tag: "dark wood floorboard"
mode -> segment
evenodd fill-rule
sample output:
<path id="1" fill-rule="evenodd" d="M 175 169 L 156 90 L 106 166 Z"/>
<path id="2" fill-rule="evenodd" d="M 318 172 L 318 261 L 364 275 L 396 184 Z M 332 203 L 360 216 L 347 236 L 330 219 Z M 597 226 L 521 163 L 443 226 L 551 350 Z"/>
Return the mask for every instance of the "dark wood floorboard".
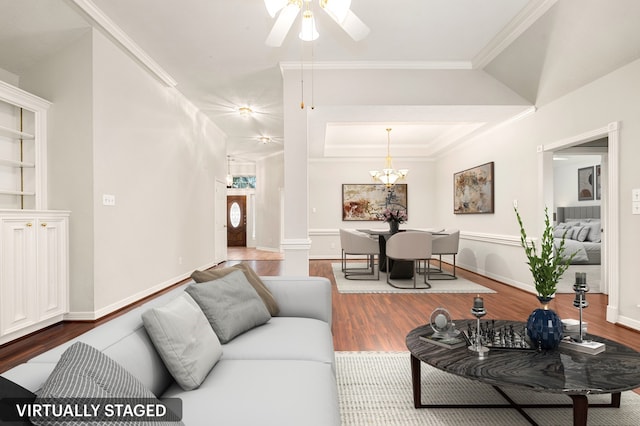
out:
<path id="1" fill-rule="evenodd" d="M 405 336 L 411 329 L 428 322 L 431 312 L 438 307 L 446 307 L 454 318 L 473 318 L 470 312 L 474 294 L 338 294 L 330 263 L 340 260 L 311 260 L 309 275 L 327 277 L 333 283 L 333 328 L 335 351 L 406 351 Z M 132 308 L 129 307 L 96 322 L 67 322 L 53 326 L 22 339 L 0 347 L 0 373 L 50 348 L 58 345 Z M 539 305 L 534 295 L 462 269 L 457 268 L 458 275 L 498 291 L 494 294 L 482 294 L 487 312 L 487 318 L 519 320 L 525 321 L 531 311 Z M 584 310 L 584 320 L 588 322 L 588 331 L 632 347 L 640 352 L 640 332 L 618 325 L 605 322 L 607 296 L 602 294 L 588 294 L 589 307 Z M 234 250 L 233 259 L 252 257 L 258 260 L 243 260 L 261 275 L 270 276 L 281 274 L 283 260 L 271 260 L 279 254 L 255 251 L 248 255 Z M 562 318 L 578 318 L 578 310 L 572 306 L 574 294 L 559 294 L 550 305 Z M 230 260 L 217 267 L 230 266 L 242 260 Z"/>

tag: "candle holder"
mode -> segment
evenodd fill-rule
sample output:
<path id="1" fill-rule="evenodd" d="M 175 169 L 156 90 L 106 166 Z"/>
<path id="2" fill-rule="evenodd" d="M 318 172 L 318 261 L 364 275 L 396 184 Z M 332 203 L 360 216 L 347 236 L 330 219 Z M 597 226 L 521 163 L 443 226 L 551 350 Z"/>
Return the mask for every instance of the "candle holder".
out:
<path id="1" fill-rule="evenodd" d="M 588 302 L 586 300 L 585 295 L 589 290 L 586 280 L 586 273 L 576 272 L 575 277 L 575 283 L 573 287 L 576 295 L 572 305 L 579 309 L 579 328 L 577 337 L 570 337 L 560 342 L 560 346 L 569 349 L 590 354 L 596 354 L 605 350 L 605 344 L 603 343 L 585 339 L 584 337 L 583 324 L 583 309 L 589 306 Z"/>
<path id="2" fill-rule="evenodd" d="M 579 329 L 578 338 L 574 339 L 579 343 L 583 343 L 583 309 L 589 306 L 589 304 L 586 300 L 585 296 L 589 289 L 586 280 L 586 273 L 576 272 L 575 277 L 575 283 L 573 287 L 576 295 L 572 306 L 579 308 Z"/>
<path id="3" fill-rule="evenodd" d="M 474 342 L 467 348 L 472 351 L 477 353 L 480 358 L 484 358 L 489 351 L 488 347 L 482 345 L 480 330 L 480 318 L 486 315 L 486 311 L 484 307 L 484 303 L 482 298 L 478 296 L 475 296 L 473 306 L 470 312 L 476 317 L 477 321 L 475 336 Z"/>

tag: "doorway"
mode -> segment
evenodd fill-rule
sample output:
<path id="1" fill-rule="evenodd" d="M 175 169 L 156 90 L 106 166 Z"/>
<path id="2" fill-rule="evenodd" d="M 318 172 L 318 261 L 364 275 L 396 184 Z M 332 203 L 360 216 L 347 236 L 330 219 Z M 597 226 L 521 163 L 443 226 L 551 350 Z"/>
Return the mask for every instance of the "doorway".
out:
<path id="1" fill-rule="evenodd" d="M 246 209 L 246 195 L 229 195 L 227 198 L 227 246 L 232 247 L 246 247 L 247 236 Z"/>
<path id="2" fill-rule="evenodd" d="M 542 154 L 539 158 L 540 175 L 542 182 L 542 189 L 539 195 L 540 206 L 553 205 L 553 156 L 555 152 L 579 145 L 605 138 L 607 142 L 606 153 L 603 154 L 602 171 L 602 190 L 603 196 L 601 208 L 603 234 L 601 256 L 602 279 L 600 291 L 609 295 L 606 310 L 606 321 L 615 323 L 618 319 L 619 313 L 619 257 L 618 246 L 620 229 L 616 220 L 619 210 L 619 172 L 618 168 L 619 156 L 619 122 L 612 122 L 605 127 L 593 130 L 577 136 L 547 144 L 539 147 L 538 152 Z"/>
<path id="3" fill-rule="evenodd" d="M 575 273 L 580 272 L 586 274 L 590 293 L 603 293 L 600 288 L 605 288 L 606 277 L 602 265 L 602 249 L 606 243 L 608 230 L 602 226 L 601 211 L 606 207 L 607 187 L 601 176 L 606 176 L 607 164 L 608 138 L 605 138 L 554 151 L 553 181 L 554 199 L 553 209 L 555 222 L 573 221 L 584 227 L 588 231 L 580 239 L 576 234 L 565 243 L 572 247 L 581 247 L 578 253 L 578 261 L 572 262 L 559 281 L 559 291 L 568 293 L 573 291 Z M 556 213 L 562 208 L 560 215 L 556 217 Z"/>

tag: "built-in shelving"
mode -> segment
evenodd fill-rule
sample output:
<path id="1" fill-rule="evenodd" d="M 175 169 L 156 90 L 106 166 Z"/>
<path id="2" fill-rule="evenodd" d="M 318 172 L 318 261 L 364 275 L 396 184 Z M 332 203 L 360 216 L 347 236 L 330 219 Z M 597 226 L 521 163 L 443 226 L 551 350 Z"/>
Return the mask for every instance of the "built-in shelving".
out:
<path id="1" fill-rule="evenodd" d="M 4 137 L 11 138 L 26 140 L 35 140 L 35 135 L 28 133 L 2 126 L 0 126 L 0 137 Z"/>
<path id="2" fill-rule="evenodd" d="M 0 81 L 0 209 L 15 210 L 41 210 L 46 208 L 46 125 L 47 111 L 51 103 L 47 101 L 4 82 Z"/>

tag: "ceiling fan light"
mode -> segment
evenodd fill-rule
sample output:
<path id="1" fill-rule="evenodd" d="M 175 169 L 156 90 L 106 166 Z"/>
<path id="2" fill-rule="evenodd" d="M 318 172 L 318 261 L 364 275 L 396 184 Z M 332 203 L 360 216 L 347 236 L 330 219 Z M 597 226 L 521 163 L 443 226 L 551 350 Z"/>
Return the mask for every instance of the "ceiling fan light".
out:
<path id="1" fill-rule="evenodd" d="M 251 108 L 247 106 L 243 106 L 238 108 L 238 111 L 241 116 L 246 117 L 250 116 L 253 112 Z"/>
<path id="2" fill-rule="evenodd" d="M 304 41 L 311 41 L 315 40 L 320 36 L 316 29 L 315 22 L 312 12 L 309 10 L 305 10 L 303 13 L 302 22 L 302 26 L 299 38 Z"/>
<path id="3" fill-rule="evenodd" d="M 270 16 L 273 17 L 283 8 L 284 8 L 287 3 L 287 0 L 264 0 L 265 6 Z"/>
<path id="4" fill-rule="evenodd" d="M 327 13 L 331 15 L 334 20 L 339 23 L 343 23 L 345 19 L 350 8 L 351 0 L 320 0 L 320 4 L 322 8 L 324 8 Z"/>

